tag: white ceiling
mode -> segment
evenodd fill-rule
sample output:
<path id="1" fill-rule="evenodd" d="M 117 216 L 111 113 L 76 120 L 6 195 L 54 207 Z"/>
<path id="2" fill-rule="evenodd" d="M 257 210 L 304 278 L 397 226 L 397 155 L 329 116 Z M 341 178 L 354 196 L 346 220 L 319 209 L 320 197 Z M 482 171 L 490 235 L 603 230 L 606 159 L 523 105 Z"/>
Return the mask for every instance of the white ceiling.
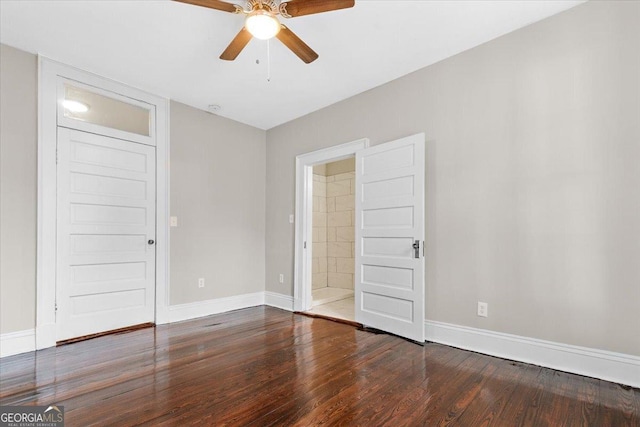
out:
<path id="1" fill-rule="evenodd" d="M 222 107 L 218 114 L 263 129 L 268 129 L 377 86 L 579 4 L 583 0 L 523 1 L 400 1 L 356 0 L 355 8 L 286 20 L 286 24 L 321 56 L 313 64 L 306 65 L 275 39 L 270 42 L 271 81 L 267 81 L 267 42 L 253 39 L 234 62 L 218 60 L 219 55 L 243 25 L 242 16 L 169 1 L 58 1 L 0 0 L 0 42 L 54 59 L 205 110 L 213 103 Z"/>

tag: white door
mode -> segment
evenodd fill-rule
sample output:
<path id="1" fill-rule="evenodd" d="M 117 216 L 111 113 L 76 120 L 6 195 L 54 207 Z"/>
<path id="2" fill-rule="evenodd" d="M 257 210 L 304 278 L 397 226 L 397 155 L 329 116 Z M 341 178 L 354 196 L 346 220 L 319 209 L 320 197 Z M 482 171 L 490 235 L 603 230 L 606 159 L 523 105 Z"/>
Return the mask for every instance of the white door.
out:
<path id="1" fill-rule="evenodd" d="M 425 303 L 424 266 L 424 200 L 425 148 L 424 133 L 361 150 L 356 153 L 356 240 L 355 309 L 356 321 L 364 325 L 405 337 L 418 342 L 424 342 L 424 307 Z"/>
<path id="2" fill-rule="evenodd" d="M 155 147 L 127 141 L 59 127 L 57 138 L 57 189 L 57 227 L 56 320 L 58 341 L 154 321 L 155 281 Z"/>

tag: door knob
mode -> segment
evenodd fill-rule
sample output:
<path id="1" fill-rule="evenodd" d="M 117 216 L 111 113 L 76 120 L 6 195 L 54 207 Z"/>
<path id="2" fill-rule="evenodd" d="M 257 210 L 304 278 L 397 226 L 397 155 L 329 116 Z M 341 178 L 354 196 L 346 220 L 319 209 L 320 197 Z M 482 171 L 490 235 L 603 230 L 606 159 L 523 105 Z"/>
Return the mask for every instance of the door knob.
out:
<path id="1" fill-rule="evenodd" d="M 152 245 L 156 242 L 154 240 L 150 239 L 149 241 L 148 239 L 148 244 L 151 245 Z"/>
<path id="2" fill-rule="evenodd" d="M 420 257 L 419 252 L 420 246 L 420 242 L 419 240 L 415 240 L 412 246 L 414 250 L 414 258 L 418 258 Z"/>

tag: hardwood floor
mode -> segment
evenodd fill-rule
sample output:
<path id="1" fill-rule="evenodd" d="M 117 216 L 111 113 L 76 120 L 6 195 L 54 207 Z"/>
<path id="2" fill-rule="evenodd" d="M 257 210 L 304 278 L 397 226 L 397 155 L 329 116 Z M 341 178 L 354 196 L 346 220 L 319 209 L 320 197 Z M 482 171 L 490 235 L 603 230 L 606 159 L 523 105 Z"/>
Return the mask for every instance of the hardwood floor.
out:
<path id="1" fill-rule="evenodd" d="M 640 426 L 640 390 L 598 380 L 487 356 L 436 344 L 416 345 L 396 337 L 357 330 L 352 326 L 294 314 L 263 306 L 170 325 L 124 333 L 6 358 L 0 359 L 0 405 L 60 404 L 65 406 L 66 426 L 111 425 L 125 426 L 142 425 L 246 425 L 260 426 L 283 425 L 312 426 L 316 425 L 413 426 L 419 425 L 500 426 Z"/>

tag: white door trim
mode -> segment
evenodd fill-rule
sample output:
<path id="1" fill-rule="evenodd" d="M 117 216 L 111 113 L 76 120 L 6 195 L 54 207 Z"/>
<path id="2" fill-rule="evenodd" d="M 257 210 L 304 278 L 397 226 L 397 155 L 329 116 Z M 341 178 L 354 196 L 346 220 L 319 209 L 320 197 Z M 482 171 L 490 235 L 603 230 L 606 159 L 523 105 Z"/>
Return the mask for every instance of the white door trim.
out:
<path id="1" fill-rule="evenodd" d="M 57 124 L 57 88 L 59 77 L 72 80 L 154 105 L 156 109 L 156 169 L 157 189 L 156 212 L 156 306 L 155 320 L 157 324 L 169 322 L 169 221 L 169 171 L 168 167 L 169 153 L 169 104 L 168 100 L 122 84 L 40 56 L 38 60 L 38 151 L 37 234 L 36 331 L 36 348 L 41 349 L 54 346 L 56 341 L 55 304 L 56 290 L 55 286 L 56 270 L 56 146 Z"/>
<path id="2" fill-rule="evenodd" d="M 366 137 L 358 140 L 300 155 L 296 157 L 296 194 L 295 217 L 295 251 L 294 274 L 294 311 L 306 311 L 311 309 L 311 283 L 312 271 L 311 244 L 306 244 L 309 250 L 305 250 L 305 242 L 311 242 L 312 228 L 312 206 L 313 196 L 312 192 L 313 176 L 313 166 L 320 164 L 341 160 L 355 155 L 356 151 L 369 147 L 369 141 Z"/>

